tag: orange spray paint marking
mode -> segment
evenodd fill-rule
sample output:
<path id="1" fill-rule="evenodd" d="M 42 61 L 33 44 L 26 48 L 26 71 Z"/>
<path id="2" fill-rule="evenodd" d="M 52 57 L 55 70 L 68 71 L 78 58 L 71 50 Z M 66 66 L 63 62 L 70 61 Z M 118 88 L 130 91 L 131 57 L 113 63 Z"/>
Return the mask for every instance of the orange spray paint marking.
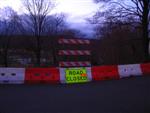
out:
<path id="1" fill-rule="evenodd" d="M 81 76 L 86 77 L 87 75 L 88 74 L 85 73 L 81 74 Z"/>

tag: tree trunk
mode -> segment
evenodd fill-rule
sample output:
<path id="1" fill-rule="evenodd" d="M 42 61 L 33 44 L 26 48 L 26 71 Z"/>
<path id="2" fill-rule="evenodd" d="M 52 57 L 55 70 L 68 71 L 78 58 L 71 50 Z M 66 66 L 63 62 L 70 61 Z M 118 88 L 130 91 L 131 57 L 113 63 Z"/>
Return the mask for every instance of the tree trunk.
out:
<path id="1" fill-rule="evenodd" d="M 5 48 L 4 53 L 4 66 L 7 67 L 8 67 L 8 63 L 7 59 L 8 53 L 8 49 Z"/>
<path id="2" fill-rule="evenodd" d="M 10 42 L 10 38 L 12 37 L 8 36 L 7 37 L 6 36 L 7 40 L 4 50 L 4 66 L 7 67 L 8 67 L 8 50 Z"/>
<path id="3" fill-rule="evenodd" d="M 145 61 L 146 63 L 149 59 L 148 49 L 149 43 L 149 39 L 148 26 L 149 25 L 148 18 L 149 8 L 148 7 L 148 3 L 145 3 L 144 5 L 143 12 L 142 21 L 143 35 L 143 39 L 144 51 L 145 55 L 144 53 L 145 57 Z"/>
<path id="4" fill-rule="evenodd" d="M 55 43 L 56 39 L 55 41 L 56 37 L 54 36 L 52 40 L 51 38 L 51 45 L 52 49 L 53 61 L 53 66 L 57 66 L 57 61 L 56 56 L 57 58 L 56 54 Z"/>
<path id="5" fill-rule="evenodd" d="M 148 51 L 150 50 L 148 50 L 149 44 L 148 34 L 147 30 L 146 32 L 147 28 L 143 26 L 143 38 L 144 52 L 145 58 L 145 62 L 149 61 L 149 55 Z"/>
<path id="6" fill-rule="evenodd" d="M 41 66 L 41 49 L 40 36 L 36 36 L 37 38 L 37 48 L 36 57 L 37 61 L 36 66 L 39 67 Z"/>

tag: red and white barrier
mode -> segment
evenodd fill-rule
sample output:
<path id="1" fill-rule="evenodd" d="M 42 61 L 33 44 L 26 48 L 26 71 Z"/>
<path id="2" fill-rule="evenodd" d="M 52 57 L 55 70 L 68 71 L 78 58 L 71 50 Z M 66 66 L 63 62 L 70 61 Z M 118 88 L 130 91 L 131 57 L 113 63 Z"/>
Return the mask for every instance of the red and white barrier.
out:
<path id="1" fill-rule="evenodd" d="M 78 39 L 65 39 L 63 38 L 58 40 L 59 44 L 90 44 L 90 40 Z"/>
<path id="2" fill-rule="evenodd" d="M 59 50 L 59 53 L 57 54 L 62 55 L 76 55 L 74 56 L 81 55 L 91 55 L 91 52 L 88 50 Z"/>
<path id="3" fill-rule="evenodd" d="M 88 61 L 83 61 L 81 62 L 59 62 L 59 66 L 62 67 L 76 67 L 74 66 L 78 67 L 82 67 L 80 66 L 86 67 L 91 66 L 91 63 Z"/>
<path id="4" fill-rule="evenodd" d="M 33 83 L 67 83 L 66 80 L 67 79 L 65 73 L 66 75 L 66 70 L 70 68 L 27 68 L 0 68 L 0 84 L 14 84 Z M 81 67 L 71 68 L 72 69 L 86 69 L 86 75 L 88 79 L 87 82 L 94 80 L 92 81 L 108 80 L 113 79 L 117 79 L 134 76 L 150 76 L 150 63 L 146 63 L 144 64 L 137 64 L 119 65 L 104 66 L 86 67 L 85 68 Z M 80 75 L 77 77 L 79 77 Z M 79 82 L 78 80 L 77 82 Z"/>

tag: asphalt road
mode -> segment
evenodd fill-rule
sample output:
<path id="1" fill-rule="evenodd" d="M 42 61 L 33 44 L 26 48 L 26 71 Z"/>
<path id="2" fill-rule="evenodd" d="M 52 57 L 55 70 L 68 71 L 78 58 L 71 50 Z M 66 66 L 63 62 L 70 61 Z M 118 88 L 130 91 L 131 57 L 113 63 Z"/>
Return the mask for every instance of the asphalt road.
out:
<path id="1" fill-rule="evenodd" d="M 125 79 L 120 80 L 102 81 L 83 84 L 65 85 L 0 85 L 0 113 L 150 113 L 150 77 L 139 77 L 135 78 Z"/>

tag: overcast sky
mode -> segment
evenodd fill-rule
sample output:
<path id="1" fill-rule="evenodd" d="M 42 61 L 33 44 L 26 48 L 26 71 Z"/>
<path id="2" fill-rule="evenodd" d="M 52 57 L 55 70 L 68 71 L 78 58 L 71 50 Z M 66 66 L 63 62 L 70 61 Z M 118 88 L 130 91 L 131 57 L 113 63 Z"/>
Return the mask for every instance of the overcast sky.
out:
<path id="1" fill-rule="evenodd" d="M 90 29 L 92 29 L 87 25 L 89 24 L 84 20 L 86 19 L 84 18 L 91 17 L 97 9 L 98 7 L 99 6 L 92 1 L 94 0 L 56 0 L 56 5 L 57 3 L 56 7 L 53 12 L 61 13 L 62 12 L 68 15 L 67 21 L 71 24 L 72 27 L 76 27 L 80 25 L 79 29 L 84 29 L 88 26 L 89 27 L 89 32 L 91 31 Z M 0 8 L 2 8 L 8 6 L 12 7 L 12 8 L 18 12 L 18 14 L 22 14 L 24 12 L 22 7 L 22 3 L 21 0 L 0 0 Z"/>

